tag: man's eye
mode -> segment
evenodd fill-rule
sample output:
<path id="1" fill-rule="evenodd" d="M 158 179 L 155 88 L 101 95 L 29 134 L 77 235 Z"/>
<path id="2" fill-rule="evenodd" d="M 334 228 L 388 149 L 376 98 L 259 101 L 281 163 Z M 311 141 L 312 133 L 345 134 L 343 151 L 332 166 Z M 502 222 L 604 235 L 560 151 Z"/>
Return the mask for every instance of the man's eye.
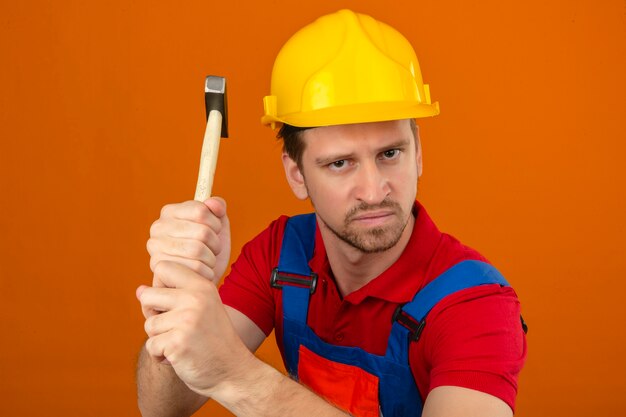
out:
<path id="1" fill-rule="evenodd" d="M 330 167 L 335 169 L 339 169 L 344 167 L 346 163 L 346 160 L 337 160 L 339 161 L 335 161 L 330 164 Z"/>
<path id="2" fill-rule="evenodd" d="M 400 151 L 397 149 L 391 149 L 383 152 L 383 155 L 385 159 L 392 159 L 398 156 Z"/>

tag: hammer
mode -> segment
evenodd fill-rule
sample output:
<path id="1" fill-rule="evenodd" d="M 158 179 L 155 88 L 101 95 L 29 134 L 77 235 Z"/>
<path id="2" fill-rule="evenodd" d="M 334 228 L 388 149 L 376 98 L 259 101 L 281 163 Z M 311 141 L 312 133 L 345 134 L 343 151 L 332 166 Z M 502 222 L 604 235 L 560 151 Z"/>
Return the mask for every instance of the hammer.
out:
<path id="1" fill-rule="evenodd" d="M 226 78 L 217 76 L 207 76 L 205 80 L 205 105 L 207 120 L 202 149 L 198 179 L 195 196 L 195 200 L 203 202 L 211 195 L 211 193 L 217 160 L 220 139 L 221 137 L 228 138 L 227 123 Z"/>

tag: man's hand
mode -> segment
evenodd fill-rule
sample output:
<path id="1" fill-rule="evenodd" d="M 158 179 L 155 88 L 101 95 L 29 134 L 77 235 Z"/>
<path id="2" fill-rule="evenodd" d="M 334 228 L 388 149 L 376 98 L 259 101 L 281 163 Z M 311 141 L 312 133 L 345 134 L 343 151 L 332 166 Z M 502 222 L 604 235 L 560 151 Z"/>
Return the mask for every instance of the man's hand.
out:
<path id="1" fill-rule="evenodd" d="M 154 271 L 155 287 L 142 286 L 137 289 L 137 296 L 144 311 L 160 311 L 160 314 L 150 314 L 146 316 L 145 329 L 149 338 L 146 343 L 146 350 L 153 359 L 159 361 L 167 360 L 171 364 L 179 378 L 192 390 L 208 397 L 221 383 L 239 379 L 246 373 L 248 363 L 254 360 L 253 355 L 243 343 L 235 331 L 220 299 L 215 284 L 189 268 L 177 262 L 164 260 L 157 264 Z"/>
<path id="2" fill-rule="evenodd" d="M 150 230 L 150 238 L 147 243 L 147 249 L 150 255 L 150 266 L 153 272 L 160 261 L 166 260 L 176 262 L 187 267 L 213 282 L 217 283 L 224 273 L 229 262 L 231 245 L 229 221 L 226 212 L 226 203 L 222 199 L 213 197 L 204 202 L 192 201 L 167 205 L 162 208 L 160 218 L 153 223 Z"/>
<path id="3" fill-rule="evenodd" d="M 253 357 L 249 350 L 255 350 L 266 336 L 253 322 L 241 313 L 226 306 L 226 313 L 230 318 L 224 316 L 224 308 L 217 294 L 215 286 L 224 273 L 229 261 L 231 247 L 230 229 L 225 202 L 218 198 L 211 198 L 203 202 L 191 201 L 163 206 L 160 217 L 152 226 L 147 247 L 150 254 L 150 266 L 154 274 L 152 287 L 142 286 L 136 290 L 146 320 L 145 327 L 149 338 L 141 353 L 137 371 L 138 403 L 143 416 L 189 416 L 204 404 L 213 391 L 204 389 L 229 377 L 229 363 L 246 364 L 246 357 Z M 241 349 L 242 339 L 248 348 Z"/>
<path id="4" fill-rule="evenodd" d="M 145 317 L 145 330 L 149 337 L 145 345 L 146 357 L 138 373 L 140 400 L 140 408 L 151 415 L 189 415 L 199 408 L 210 396 L 237 415 L 245 417 L 260 416 L 317 415 L 321 417 L 346 415 L 310 391 L 254 357 L 253 353 L 265 337 L 264 332 L 243 314 L 222 304 L 216 285 L 226 269 L 230 254 L 230 235 L 225 203 L 220 199 L 212 198 L 202 203 L 191 201 L 164 207 L 158 220 L 153 224 L 148 244 L 154 276 L 152 287 L 142 286 L 135 291 Z M 172 365 L 163 367 L 160 363 Z"/>

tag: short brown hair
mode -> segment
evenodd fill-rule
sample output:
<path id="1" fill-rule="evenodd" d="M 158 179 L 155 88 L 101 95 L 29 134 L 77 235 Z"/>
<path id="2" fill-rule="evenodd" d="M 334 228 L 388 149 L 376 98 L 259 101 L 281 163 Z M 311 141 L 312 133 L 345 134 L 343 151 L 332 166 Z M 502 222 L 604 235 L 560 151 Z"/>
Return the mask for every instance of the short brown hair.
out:
<path id="1" fill-rule="evenodd" d="M 277 135 L 277 139 L 283 139 L 283 151 L 294 161 L 302 172 L 302 157 L 304 150 L 305 144 L 301 136 L 302 132 L 311 128 L 309 127 L 297 127 L 283 123 Z"/>
<path id="2" fill-rule="evenodd" d="M 302 139 L 302 132 L 313 127 L 297 127 L 283 123 L 276 137 L 279 139 L 283 139 L 283 151 L 294 161 L 302 172 L 302 156 L 304 151 L 305 145 L 304 141 Z M 417 139 L 417 127 L 415 119 L 411 118 L 410 123 L 411 129 L 415 138 Z"/>

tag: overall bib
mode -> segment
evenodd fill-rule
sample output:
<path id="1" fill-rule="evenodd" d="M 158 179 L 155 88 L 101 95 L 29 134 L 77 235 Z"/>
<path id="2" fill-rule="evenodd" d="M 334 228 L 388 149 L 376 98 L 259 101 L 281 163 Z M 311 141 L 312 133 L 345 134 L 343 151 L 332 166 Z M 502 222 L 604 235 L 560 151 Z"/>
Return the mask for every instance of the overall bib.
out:
<path id="1" fill-rule="evenodd" d="M 463 261 L 451 267 L 419 291 L 411 302 L 399 306 L 391 319 L 393 324 L 384 356 L 371 354 L 360 348 L 333 345 L 320 339 L 306 323 L 310 296 L 315 291 L 317 276 L 308 266 L 313 254 L 316 226 L 315 213 L 291 217 L 287 222 L 283 238 L 278 267 L 272 271 L 271 283 L 274 288 L 282 288 L 284 363 L 291 377 L 307 386 L 330 402 L 354 416 L 365 417 L 380 417 L 421 416 L 423 404 L 409 365 L 409 344 L 417 341 L 425 324 L 425 317 L 435 304 L 448 295 L 473 286 L 488 284 L 509 285 L 500 273 L 489 264 L 478 261 Z"/>

